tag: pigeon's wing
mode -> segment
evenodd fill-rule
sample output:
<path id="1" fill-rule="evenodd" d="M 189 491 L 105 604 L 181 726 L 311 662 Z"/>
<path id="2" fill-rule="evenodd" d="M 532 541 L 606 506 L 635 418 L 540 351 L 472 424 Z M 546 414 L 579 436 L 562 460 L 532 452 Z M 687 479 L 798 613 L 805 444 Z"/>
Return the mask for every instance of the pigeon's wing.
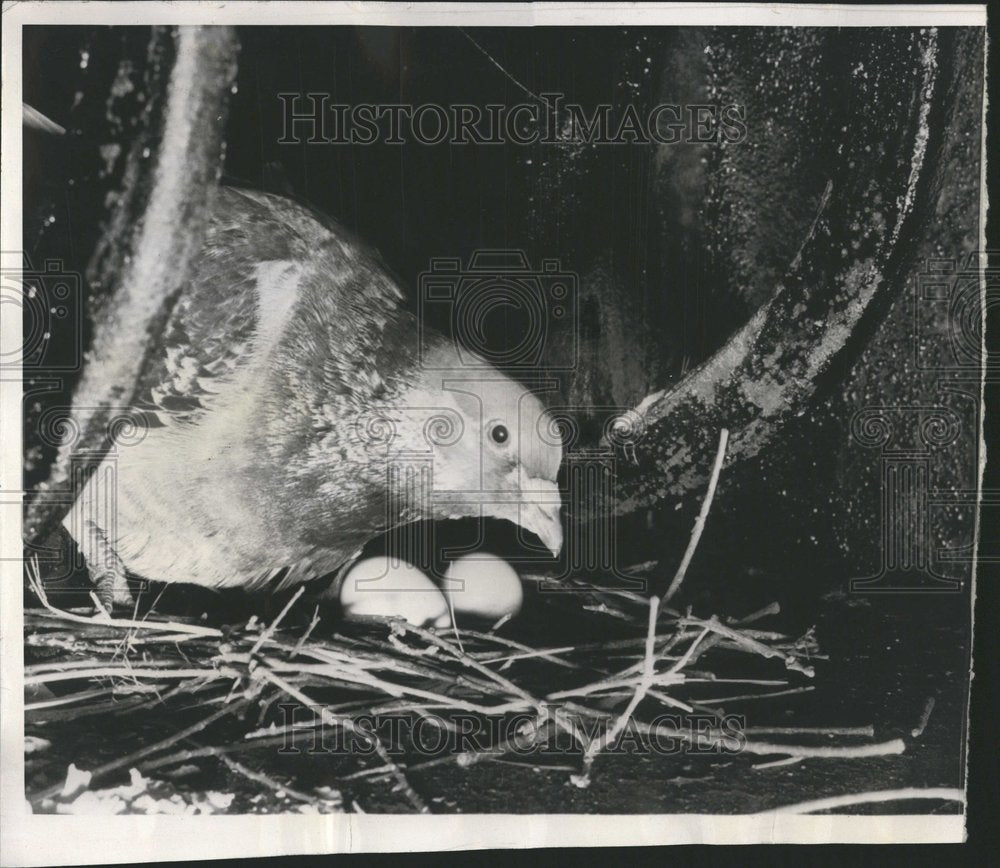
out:
<path id="1" fill-rule="evenodd" d="M 138 381 L 137 404 L 151 426 L 196 424 L 215 397 L 253 360 L 270 311 L 262 300 L 262 265 L 294 266 L 298 282 L 313 286 L 315 316 L 328 318 L 316 331 L 317 351 L 312 357 L 319 365 L 343 364 L 343 389 L 350 394 L 370 376 L 364 366 L 342 361 L 343 356 L 356 355 L 366 341 L 382 342 L 371 332 L 396 315 L 402 297 L 395 283 L 380 271 L 372 254 L 332 221 L 289 199 L 251 191 L 221 188 L 208 224 L 204 246 L 193 264 L 190 279 L 171 312 L 159 344 L 151 351 Z M 338 351 L 330 358 L 329 345 L 321 336 L 339 329 L 343 332 Z M 364 307 L 373 312 L 358 322 L 348 314 L 362 302 L 349 297 L 360 290 Z M 301 301 L 302 287 L 289 285 L 286 290 Z M 285 292 L 281 286 L 268 291 Z"/>

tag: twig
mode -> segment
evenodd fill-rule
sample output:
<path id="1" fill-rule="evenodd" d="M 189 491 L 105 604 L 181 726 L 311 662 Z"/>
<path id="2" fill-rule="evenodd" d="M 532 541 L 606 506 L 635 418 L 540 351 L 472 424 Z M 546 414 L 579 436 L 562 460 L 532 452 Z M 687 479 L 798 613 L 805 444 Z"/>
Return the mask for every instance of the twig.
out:
<path id="1" fill-rule="evenodd" d="M 137 765 L 138 770 L 145 774 L 158 768 L 176 765 L 194 759 L 217 756 L 240 749 L 245 750 L 264 745 L 262 739 L 260 744 L 215 746 L 201 747 L 182 750 L 168 755 L 143 762 Z"/>
<path id="2" fill-rule="evenodd" d="M 677 673 L 686 666 L 693 656 L 697 648 L 707 635 L 709 631 L 707 624 L 695 640 L 691 643 L 687 650 L 680 659 L 675 662 L 671 667 L 669 673 Z"/>
<path id="3" fill-rule="evenodd" d="M 749 637 L 732 628 L 722 624 L 714 615 L 707 620 L 689 618 L 690 623 L 705 627 L 722 636 L 751 652 L 767 658 L 779 658 L 783 660 L 787 669 L 798 671 L 810 678 L 816 673 L 813 668 L 801 663 L 797 658 Z"/>
<path id="4" fill-rule="evenodd" d="M 780 614 L 781 610 L 780 604 L 775 601 L 760 609 L 754 612 L 736 620 L 733 622 L 736 626 L 749 624 L 768 616 Z"/>
<path id="5" fill-rule="evenodd" d="M 57 720 L 68 719 L 75 721 L 83 717 L 106 713 L 116 714 L 149 706 L 160 701 L 156 695 L 148 695 L 144 696 L 136 696 L 132 698 L 95 704 L 51 709 L 40 714 L 41 719 L 40 724 L 49 723 Z"/>
<path id="6" fill-rule="evenodd" d="M 79 702 L 85 700 L 108 695 L 113 693 L 113 688 L 98 688 L 55 698 L 31 703 L 25 703 L 23 709 L 25 714 L 43 710 L 54 707 Z"/>
<path id="7" fill-rule="evenodd" d="M 537 706 L 538 702 L 529 697 L 490 706 L 457 697 L 452 697 L 406 684 L 389 682 L 359 667 L 347 667 L 334 664 L 312 665 L 306 664 L 289 670 L 287 664 L 270 658 L 264 658 L 269 672 L 276 674 L 280 672 L 310 673 L 322 675 L 325 683 L 332 685 L 338 683 L 336 676 L 342 677 L 339 683 L 349 686 L 363 685 L 372 687 L 385 694 L 395 697 L 407 695 L 454 708 L 490 715 L 495 715 Z"/>
<path id="8" fill-rule="evenodd" d="M 428 806 L 410 785 L 399 766 L 393 761 L 379 738 L 375 734 L 361 733 L 350 718 L 338 718 L 329 712 L 326 707 L 313 702 L 308 696 L 272 671 L 265 668 L 262 676 L 308 709 L 318 709 L 323 722 L 329 725 L 347 729 L 353 733 L 370 740 L 377 754 L 384 764 L 394 767 L 393 775 L 396 779 L 399 788 L 419 813 L 430 813 Z"/>
<path id="9" fill-rule="evenodd" d="M 763 814 L 775 814 L 780 813 L 799 814 L 830 810 L 853 805 L 917 799 L 935 799 L 965 803 L 965 791 L 957 788 L 931 787 L 927 788 L 904 788 L 889 790 L 863 792 L 802 802 L 785 806 L 758 813 Z"/>
<path id="10" fill-rule="evenodd" d="M 643 722 L 635 717 L 643 702 L 719 714 L 711 704 L 794 694 L 814 688 L 803 687 L 693 702 L 687 695 L 705 682 L 782 687 L 787 681 L 756 678 L 722 678 L 694 662 L 713 647 L 783 660 L 786 666 L 811 675 L 783 634 L 743 627 L 778 610 L 774 604 L 735 621 L 722 622 L 715 615 L 705 620 L 664 608 L 661 599 L 610 591 L 600 598 L 623 602 L 630 623 L 638 624 L 638 604 L 647 608 L 645 637 L 538 649 L 494 634 L 462 630 L 463 649 L 449 636 L 390 618 L 372 620 L 391 629 L 392 644 L 367 632 L 352 637 L 312 638 L 319 610 L 301 636 L 281 625 L 303 590 L 299 589 L 266 628 L 249 625 L 226 634 L 224 649 L 218 642 L 221 631 L 145 621 L 96 619 L 54 609 L 44 600 L 45 609 L 32 612 L 38 644 L 63 652 L 62 659 L 27 667 L 26 683 L 117 677 L 115 695 L 123 690 L 149 691 L 135 707 L 158 701 L 152 694 L 189 695 L 200 705 L 224 704 L 198 728 L 254 699 L 248 693 L 242 703 L 227 704 L 228 681 L 264 690 L 266 684 L 312 710 L 310 725 L 256 731 L 238 744 L 180 750 L 164 756 L 163 749 L 187 737 L 190 729 L 96 770 L 100 776 L 135 760 L 141 772 L 201 756 L 216 756 L 315 738 L 319 727 L 334 724 L 365 739 L 382 761 L 380 769 L 358 771 L 346 779 L 390 777 L 418 812 L 429 809 L 407 780 L 407 774 L 448 763 L 464 766 L 502 758 L 527 745 L 540 745 L 562 730 L 569 732 L 583 753 L 583 769 L 572 781 L 586 787 L 595 761 L 628 728 L 767 757 L 753 768 L 786 766 L 807 758 L 853 758 L 902 753 L 902 740 L 852 746 L 776 744 L 752 739 L 760 735 L 837 736 L 874 736 L 872 727 L 759 727 L 743 731 L 738 742 L 722 729 L 692 734 Z M 539 713 L 529 731 L 493 745 L 408 766 L 392 760 L 387 746 L 359 724 L 358 714 L 422 714 L 455 732 L 455 726 L 432 715 L 439 709 L 470 712 L 490 718 L 527 710 Z M 545 662 L 571 668 L 600 680 L 538 697 L 497 669 L 515 660 L 536 660 L 533 672 L 546 672 Z M 44 700 L 31 710 L 41 719 L 107 710 L 98 704 L 110 691 L 88 687 L 70 696 Z M 128 641 L 143 645 L 139 669 L 118 654 L 122 629 Z M 342 691 L 332 704 L 313 703 L 307 694 L 315 686 Z M 586 707 L 580 698 L 593 694 L 603 702 L 626 703 L 620 713 Z M 697 523 L 688 549 L 693 553 L 704 523 Z M 133 641 L 131 629 L 161 628 Z M 682 683 L 687 703 L 670 695 Z M 707 517 L 712 485 L 701 510 Z M 642 655 L 628 653 L 629 647 L 642 645 Z M 721 466 L 727 441 L 720 441 Z M 119 701 L 113 708 L 134 707 Z M 85 627 L 66 627 L 67 620 Z"/>
<path id="11" fill-rule="evenodd" d="M 627 707 L 603 736 L 591 742 L 585 750 L 581 775 L 572 775 L 571 780 L 577 787 L 584 788 L 589 786 L 591 768 L 597 755 L 606 748 L 609 743 L 620 734 L 645 696 L 653 681 L 655 660 L 654 653 L 656 624 L 660 602 L 655 596 L 649 599 L 649 613 L 643 674 Z"/>
<path id="12" fill-rule="evenodd" d="M 144 620 L 105 618 L 79 615 L 57 608 L 50 603 L 41 583 L 29 570 L 28 575 L 29 583 L 44 608 L 61 620 L 69 621 L 102 627 L 128 628 L 154 630 L 182 633 L 200 636 L 222 638 L 222 631 L 217 629 L 175 622 L 160 622 Z"/>
<path id="13" fill-rule="evenodd" d="M 495 682 L 536 709 L 542 719 L 549 719 L 550 710 L 539 700 L 522 688 L 497 672 L 488 668 L 464 652 L 457 649 L 445 640 L 429 631 L 398 618 L 394 618 L 389 620 L 398 630 L 411 632 L 428 642 L 445 650 L 464 665 L 469 667 Z M 550 716 L 554 723 L 579 742 L 580 738 L 578 733 L 562 719 L 558 712 Z"/>
<path id="14" fill-rule="evenodd" d="M 112 621 L 112 616 L 109 610 L 94 591 L 90 591 L 89 595 L 101 620 L 108 621 Z"/>
<path id="15" fill-rule="evenodd" d="M 465 636 L 485 640 L 503 645 L 527 653 L 523 655 L 517 655 L 483 658 L 481 662 L 499 662 L 508 660 L 525 659 L 532 657 L 539 657 L 560 666 L 571 668 L 578 668 L 578 665 L 555 656 L 556 651 L 572 651 L 574 646 L 569 646 L 559 649 L 536 649 L 514 640 L 488 633 L 483 633 L 472 630 L 465 630 Z"/>
<path id="16" fill-rule="evenodd" d="M 323 801 L 316 797 L 274 780 L 264 773 L 252 770 L 233 759 L 224 753 L 218 752 L 217 757 L 232 770 L 252 781 L 265 785 L 278 793 L 284 793 L 297 800 L 313 805 L 320 805 Z"/>
<path id="17" fill-rule="evenodd" d="M 719 443 L 713 468 L 705 498 L 693 529 L 686 551 L 670 585 L 661 598 L 662 605 L 666 606 L 679 588 L 682 582 L 700 540 L 714 496 L 725 455 L 729 434 L 728 429 L 723 428 L 720 432 Z"/>
<path id="18" fill-rule="evenodd" d="M 926 702 L 920 719 L 917 726 L 911 730 L 911 736 L 916 739 L 923 734 L 935 705 L 935 701 L 934 697 L 929 697 Z"/>
<path id="19" fill-rule="evenodd" d="M 473 655 L 485 663 L 502 664 L 501 668 L 506 670 L 513 662 L 535 659 L 543 659 L 554 664 L 567 668 L 581 668 L 577 665 L 554 656 L 546 650 L 526 650 L 520 653 L 505 654 L 501 652 L 498 656 L 485 656 L 481 654 Z M 495 652 L 488 652 L 495 655 Z M 573 650 L 569 648 L 563 650 Z"/>
<path id="20" fill-rule="evenodd" d="M 754 770 L 763 770 L 789 766 L 798 764 L 802 762 L 805 757 L 795 756 L 767 762 L 754 764 L 750 767 Z"/>
<path id="21" fill-rule="evenodd" d="M 540 709 L 543 705 L 529 693 L 505 677 L 496 672 L 455 647 L 441 637 L 429 631 L 398 618 L 391 618 L 391 622 L 395 627 L 403 632 L 411 632 L 430 644 L 445 650 L 461 663 L 496 683 L 512 694 Z"/>
<path id="22" fill-rule="evenodd" d="M 144 773 L 163 767 L 174 765 L 194 759 L 221 755 L 275 746 L 285 747 L 299 740 L 304 740 L 308 736 L 315 740 L 315 731 L 310 729 L 297 732 L 286 732 L 276 735 L 219 746 L 201 747 L 183 750 L 138 764 L 139 770 Z"/>
<path id="23" fill-rule="evenodd" d="M 813 691 L 815 687 L 811 685 L 768 693 L 752 694 L 747 694 L 713 698 L 707 699 L 699 699 L 698 703 L 705 706 L 719 704 L 726 702 L 731 702 L 753 700 L 796 694 Z"/>
<path id="24" fill-rule="evenodd" d="M 419 772 L 443 765 L 454 764 L 465 769 L 484 761 L 492 761 L 507 754 L 516 747 L 520 750 L 525 750 L 525 736 L 518 734 L 500 742 L 493 746 L 482 749 L 471 749 L 461 753 L 446 755 L 411 765 L 407 769 L 410 773 Z M 541 736 L 549 726 L 555 726 L 554 722 L 548 721 L 542 721 L 538 726 L 534 734 L 536 744 Z"/>
<path id="25" fill-rule="evenodd" d="M 488 633 L 493 634 L 506 624 L 514 617 L 514 613 L 510 612 L 507 612 L 498 619 L 489 629 Z"/>
<path id="26" fill-rule="evenodd" d="M 638 732 L 658 738 L 664 736 L 677 739 L 701 747 L 722 747 L 733 752 L 739 752 L 742 748 L 742 742 L 733 734 L 717 729 L 713 730 L 693 732 L 662 724 L 652 725 L 635 720 L 634 725 Z"/>
<path id="27" fill-rule="evenodd" d="M 213 669 L 154 668 L 134 669 L 126 665 L 96 667 L 91 669 L 43 673 L 25 677 L 23 682 L 25 685 L 113 676 L 137 678 L 143 677 L 152 678 L 201 678 L 216 679 L 222 677 L 229 678 L 232 674 L 225 674 Z"/>
<path id="28" fill-rule="evenodd" d="M 258 652 L 260 648 L 273 634 L 277 627 L 289 611 L 305 590 L 305 586 L 303 584 L 288 601 L 278 615 L 267 628 L 263 630 L 255 643 L 250 650 L 249 655 L 251 658 Z"/>
<path id="29" fill-rule="evenodd" d="M 142 758 L 161 751 L 194 734 L 203 730 L 220 718 L 240 712 L 250 701 L 244 699 L 228 705 L 205 718 L 165 739 L 109 762 L 91 771 L 91 783 L 104 777 L 111 772 L 134 763 Z M 33 802 L 39 802 L 57 794 L 63 789 L 63 783 L 58 783 L 31 797 Z"/>
<path id="30" fill-rule="evenodd" d="M 874 737 L 874 727 L 871 725 L 859 727 L 784 727 L 778 726 L 770 727 L 764 726 L 748 727 L 743 729 L 744 735 L 761 735 L 765 734 L 792 735 L 814 735 Z"/>
<path id="31" fill-rule="evenodd" d="M 388 777 L 394 774 L 394 765 L 383 765 L 375 767 L 362 769 L 358 771 L 344 775 L 337 776 L 337 780 L 341 782 L 348 782 L 364 778 L 375 777 Z"/>
<path id="32" fill-rule="evenodd" d="M 25 127 L 37 130 L 54 135 L 65 135 L 66 131 L 64 127 L 55 122 L 27 103 L 22 102 L 22 122 Z"/>
<path id="33" fill-rule="evenodd" d="M 289 660 L 293 660 L 300 652 L 316 627 L 320 623 L 319 610 L 319 606 L 316 604 L 312 617 L 308 626 L 304 633 L 300 637 L 289 655 Z"/>
<path id="34" fill-rule="evenodd" d="M 863 758 L 875 756 L 894 755 L 902 754 L 905 750 L 905 743 L 898 738 L 883 743 L 852 746 L 817 746 L 785 745 L 747 740 L 744 744 L 742 750 L 747 753 L 758 755 L 783 755 L 791 757 L 814 758 Z"/>

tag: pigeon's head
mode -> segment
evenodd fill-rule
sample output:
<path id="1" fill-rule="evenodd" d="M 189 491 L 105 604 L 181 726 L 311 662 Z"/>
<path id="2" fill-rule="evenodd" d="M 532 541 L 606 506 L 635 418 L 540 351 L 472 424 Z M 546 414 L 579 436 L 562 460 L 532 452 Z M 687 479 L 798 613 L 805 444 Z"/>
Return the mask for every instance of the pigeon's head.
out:
<path id="1" fill-rule="evenodd" d="M 447 369 L 433 368 L 424 371 L 420 389 L 410 395 L 410 416 L 416 423 L 399 445 L 404 448 L 417 446 L 433 455 L 433 477 L 429 503 L 420 511 L 434 518 L 492 517 L 507 520 L 537 536 L 556 557 L 562 549 L 561 495 L 556 481 L 562 458 L 562 445 L 555 425 L 534 393 L 482 362 L 482 366 Z"/>

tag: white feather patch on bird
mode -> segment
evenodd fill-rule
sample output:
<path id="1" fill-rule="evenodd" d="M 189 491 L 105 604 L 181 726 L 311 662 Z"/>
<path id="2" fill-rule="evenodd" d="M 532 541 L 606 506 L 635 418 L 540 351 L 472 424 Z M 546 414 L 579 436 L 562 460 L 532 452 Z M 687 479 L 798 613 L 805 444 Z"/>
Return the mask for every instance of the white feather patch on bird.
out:
<path id="1" fill-rule="evenodd" d="M 303 276 L 303 269 L 293 262 L 281 261 L 266 261 L 256 266 L 256 286 L 258 298 L 258 315 L 255 348 L 258 356 L 272 347 L 282 335 L 299 295 L 298 288 Z"/>

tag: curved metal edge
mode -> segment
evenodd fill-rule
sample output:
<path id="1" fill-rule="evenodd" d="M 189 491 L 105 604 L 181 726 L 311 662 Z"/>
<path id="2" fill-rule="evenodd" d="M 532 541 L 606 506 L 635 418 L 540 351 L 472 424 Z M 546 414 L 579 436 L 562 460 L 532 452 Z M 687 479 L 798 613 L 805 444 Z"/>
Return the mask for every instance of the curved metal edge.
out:
<path id="1" fill-rule="evenodd" d="M 181 27 L 176 31 L 176 58 L 170 74 L 162 138 L 158 151 L 147 208 L 133 242 L 131 261 L 95 330 L 91 350 L 73 398 L 73 415 L 82 435 L 75 447 L 60 450 L 47 481 L 37 490 L 25 513 L 24 538 L 36 542 L 46 538 L 68 509 L 66 486 L 75 455 L 85 454 L 91 463 L 108 451 L 108 427 L 115 408 L 130 403 L 149 349 L 158 339 L 171 304 L 186 281 L 188 265 L 202 244 L 206 214 L 218 187 L 224 156 L 224 135 L 229 99 L 237 68 L 238 43 L 234 28 L 221 26 Z"/>
<path id="2" fill-rule="evenodd" d="M 727 466 L 757 455 L 787 420 L 803 409 L 835 370 L 843 377 L 845 364 L 857 357 L 857 346 L 873 333 L 902 289 L 899 275 L 911 256 L 909 251 L 922 225 L 926 202 L 931 197 L 938 152 L 946 135 L 946 104 L 951 90 L 949 77 L 960 74 L 955 54 L 962 49 L 957 36 L 930 31 L 923 50 L 921 91 L 924 95 L 913 122 L 911 169 L 894 226 L 863 267 L 846 274 L 843 285 L 816 286 L 803 279 L 789 279 L 719 351 L 671 388 L 649 395 L 636 407 L 642 439 L 633 446 L 640 459 L 630 473 L 643 477 L 624 481 L 624 490 L 612 506 L 614 514 L 627 515 L 669 496 L 681 496 L 705 483 L 711 464 L 711 452 L 722 426 L 732 430 Z M 823 319 L 807 318 L 819 328 L 807 328 L 806 317 L 794 318 L 791 312 L 805 304 L 815 313 L 821 305 Z M 808 238 L 797 260 L 807 260 L 830 239 Z"/>

